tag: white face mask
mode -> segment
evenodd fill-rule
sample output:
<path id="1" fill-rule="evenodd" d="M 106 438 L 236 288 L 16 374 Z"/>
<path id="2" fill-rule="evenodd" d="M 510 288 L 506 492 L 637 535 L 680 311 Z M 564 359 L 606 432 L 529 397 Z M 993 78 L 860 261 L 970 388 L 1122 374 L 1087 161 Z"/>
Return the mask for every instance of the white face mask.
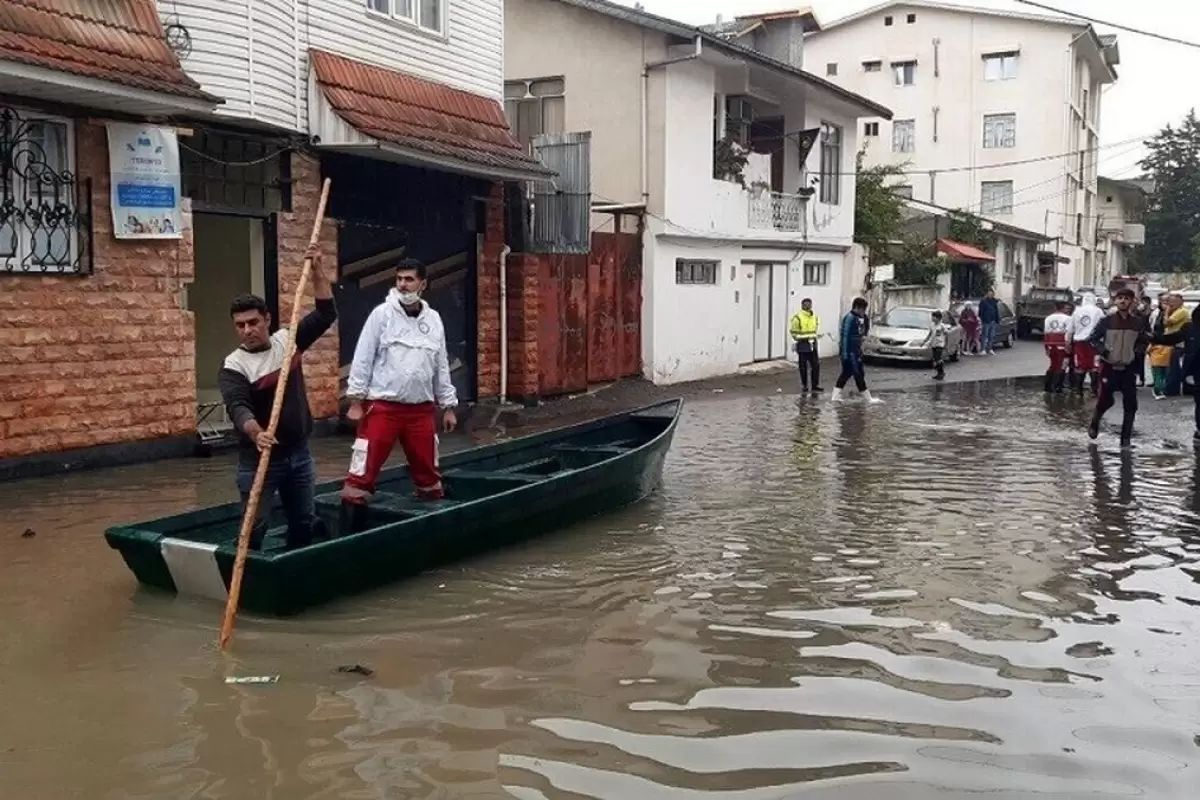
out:
<path id="1" fill-rule="evenodd" d="M 412 306 L 418 303 L 420 299 L 420 292 L 406 292 L 398 291 L 398 297 L 401 304 L 407 306 Z"/>

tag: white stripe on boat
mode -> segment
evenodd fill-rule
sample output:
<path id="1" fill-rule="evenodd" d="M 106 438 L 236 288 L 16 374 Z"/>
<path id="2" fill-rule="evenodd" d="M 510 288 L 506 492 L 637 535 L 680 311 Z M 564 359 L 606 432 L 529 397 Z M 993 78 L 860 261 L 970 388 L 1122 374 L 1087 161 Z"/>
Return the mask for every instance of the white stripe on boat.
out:
<path id="1" fill-rule="evenodd" d="M 215 558 L 217 545 L 165 537 L 160 540 L 160 552 L 167 566 L 178 593 L 186 595 L 195 595 L 222 601 L 227 600 L 227 588 L 224 583 Z"/>

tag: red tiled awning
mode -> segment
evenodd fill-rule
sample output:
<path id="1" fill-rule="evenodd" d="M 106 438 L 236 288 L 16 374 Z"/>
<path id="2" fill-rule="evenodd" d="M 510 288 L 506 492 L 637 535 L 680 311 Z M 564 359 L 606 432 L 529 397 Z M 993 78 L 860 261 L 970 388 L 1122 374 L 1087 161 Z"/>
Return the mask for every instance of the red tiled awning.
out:
<path id="1" fill-rule="evenodd" d="M 348 59 L 322 50 L 309 49 L 314 78 L 330 111 L 359 133 L 378 142 L 384 153 L 432 167 L 501 179 L 544 179 L 554 174 L 526 152 L 512 134 L 499 101 L 399 72 Z M 323 137 L 323 144 L 334 145 Z"/>
<path id="2" fill-rule="evenodd" d="M 943 238 L 937 240 L 936 245 L 937 251 L 946 255 L 957 261 L 972 262 L 995 262 L 995 257 L 969 244 Z"/>
<path id="3" fill-rule="evenodd" d="M 177 57 L 167 44 L 154 0 L 0 0 L 0 60 L 108 82 L 146 91 L 199 101 L 206 105 L 214 105 L 221 100 L 203 91 L 198 83 L 184 72 Z"/>

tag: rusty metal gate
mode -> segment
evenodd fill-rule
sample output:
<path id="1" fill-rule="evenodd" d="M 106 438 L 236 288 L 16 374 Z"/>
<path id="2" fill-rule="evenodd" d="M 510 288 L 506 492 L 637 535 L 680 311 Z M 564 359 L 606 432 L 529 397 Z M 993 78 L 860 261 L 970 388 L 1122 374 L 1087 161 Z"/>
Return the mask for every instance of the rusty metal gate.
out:
<path id="1" fill-rule="evenodd" d="M 547 396 L 585 390 L 589 385 L 641 374 L 641 292 L 642 272 L 640 237 L 633 233 L 597 233 L 592 234 L 591 252 L 587 254 L 545 254 L 541 256 L 539 320 L 540 395 Z"/>

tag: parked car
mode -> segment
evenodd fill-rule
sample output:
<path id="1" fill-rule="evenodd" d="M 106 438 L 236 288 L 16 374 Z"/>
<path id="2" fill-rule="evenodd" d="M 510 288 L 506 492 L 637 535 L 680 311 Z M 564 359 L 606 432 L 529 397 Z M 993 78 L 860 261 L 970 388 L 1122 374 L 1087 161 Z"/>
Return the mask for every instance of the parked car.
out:
<path id="1" fill-rule="evenodd" d="M 1011 307 L 1004 300 L 998 300 L 1001 318 L 996 334 L 996 344 L 1005 348 L 1011 348 L 1015 344 L 1017 332 L 1017 318 Z M 980 299 L 970 299 L 958 302 L 951 306 L 950 311 L 953 318 L 957 320 L 963 306 L 969 303 L 978 313 Z"/>
<path id="2" fill-rule="evenodd" d="M 1025 338 L 1043 334 L 1042 327 L 1046 318 L 1054 312 L 1059 302 L 1075 303 L 1075 294 L 1068 288 L 1047 288 L 1035 287 L 1030 289 L 1017 302 L 1017 338 Z"/>
<path id="3" fill-rule="evenodd" d="M 930 327 L 935 307 L 902 306 L 889 309 L 882 318 L 872 323 L 862 346 L 863 358 L 871 359 L 919 362 L 933 362 Z M 963 333 L 954 316 L 942 308 L 944 321 L 948 328 L 945 355 L 947 361 L 958 361 L 962 351 Z"/>

